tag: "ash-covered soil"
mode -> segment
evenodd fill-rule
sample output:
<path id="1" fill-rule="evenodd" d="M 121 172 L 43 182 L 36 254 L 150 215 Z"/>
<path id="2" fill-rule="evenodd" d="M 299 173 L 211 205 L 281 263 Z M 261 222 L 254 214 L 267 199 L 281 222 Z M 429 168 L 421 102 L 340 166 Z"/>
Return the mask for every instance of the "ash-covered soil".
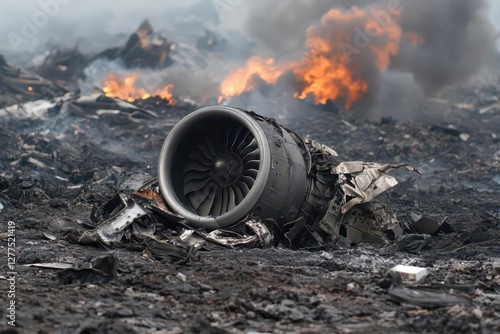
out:
<path id="1" fill-rule="evenodd" d="M 146 178 L 156 176 L 156 160 L 164 139 L 172 127 L 187 111 L 181 108 L 166 107 L 157 119 L 134 119 L 123 115 L 86 115 L 50 114 L 40 119 L 3 119 L 0 125 L 0 208 L 0 246 L 4 255 L 7 251 L 7 221 L 15 222 L 16 246 L 16 328 L 6 326 L 7 285 L 3 279 L 0 292 L 2 322 L 1 329 L 22 333 L 363 333 L 421 332 L 434 333 L 499 333 L 500 327 L 500 117 L 498 113 L 472 114 L 462 121 L 454 133 L 435 126 L 444 125 L 439 115 L 413 123 L 355 121 L 350 115 L 319 111 L 291 112 L 277 116 L 278 120 L 302 136 L 308 135 L 337 150 L 342 160 L 390 161 L 407 162 L 422 170 L 423 176 L 400 173 L 400 184 L 375 200 L 396 210 L 399 221 L 409 221 L 412 212 L 440 219 L 446 217 L 454 232 L 432 237 L 430 245 L 418 254 L 397 252 L 394 244 L 383 248 L 368 244 L 341 246 L 327 252 L 292 251 L 284 248 L 262 249 L 218 249 L 197 252 L 195 261 L 184 263 L 152 260 L 133 250 L 77 245 L 65 239 L 66 232 L 79 226 L 78 221 L 89 217 L 93 206 L 103 203 L 121 189 L 138 187 Z M 454 305 L 432 309 L 393 302 L 381 282 L 389 268 L 397 264 L 426 267 L 430 273 L 417 285 L 471 297 L 473 306 Z M 82 285 L 58 283 L 56 270 L 27 267 L 22 265 L 49 262 L 73 262 L 108 253 L 115 253 L 119 259 L 119 278 L 108 283 Z"/>

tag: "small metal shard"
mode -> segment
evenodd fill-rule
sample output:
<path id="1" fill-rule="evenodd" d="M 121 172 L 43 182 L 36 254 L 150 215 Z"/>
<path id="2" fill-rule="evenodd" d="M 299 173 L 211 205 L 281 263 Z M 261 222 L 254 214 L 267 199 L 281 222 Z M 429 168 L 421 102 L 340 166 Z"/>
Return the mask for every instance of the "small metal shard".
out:
<path id="1" fill-rule="evenodd" d="M 205 233 L 197 232 L 208 241 L 219 245 L 231 247 L 238 246 L 243 246 L 251 248 L 259 247 L 264 248 L 270 246 L 273 240 L 273 235 L 270 229 L 259 219 L 254 218 L 250 218 L 244 222 L 244 226 L 248 228 L 239 233 L 220 229 L 212 231 L 209 233 Z"/>
<path id="2" fill-rule="evenodd" d="M 457 295 L 436 291 L 431 291 L 420 289 L 412 289 L 401 286 L 397 286 L 389 288 L 388 293 L 392 299 L 400 303 L 406 303 L 419 306 L 426 308 L 436 308 L 456 304 L 461 304 L 467 306 L 471 306 L 472 304 L 471 300 L 464 296 Z"/>
<path id="3" fill-rule="evenodd" d="M 71 263 L 35 263 L 31 264 L 26 264 L 21 266 L 38 268 L 53 269 L 68 269 L 73 267 L 73 264 Z"/>
<path id="4" fill-rule="evenodd" d="M 58 272 L 58 279 L 61 284 L 73 284 L 71 283 L 84 284 L 101 283 L 111 281 L 117 277 L 117 273 L 119 261 L 117 254 L 110 254 L 108 255 L 100 256 L 74 265 L 72 268 L 65 269 Z"/>

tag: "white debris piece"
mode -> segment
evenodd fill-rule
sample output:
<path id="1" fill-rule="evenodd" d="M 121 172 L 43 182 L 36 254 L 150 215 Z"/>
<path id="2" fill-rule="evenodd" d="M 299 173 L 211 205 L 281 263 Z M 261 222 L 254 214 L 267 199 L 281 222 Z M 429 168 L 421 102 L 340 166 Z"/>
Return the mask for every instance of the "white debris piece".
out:
<path id="1" fill-rule="evenodd" d="M 33 101 L 20 104 L 13 105 L 2 109 L 0 109 L 0 117 L 19 118 L 42 119 L 46 114 L 48 109 L 54 107 L 56 103 L 46 100 L 41 100 Z"/>
<path id="2" fill-rule="evenodd" d="M 416 282 L 418 281 L 427 275 L 427 270 L 428 269 L 419 267 L 402 265 L 396 265 L 395 267 L 391 268 L 391 271 L 399 273 L 403 279 Z"/>
<path id="3" fill-rule="evenodd" d="M 470 135 L 466 133 L 461 133 L 459 136 L 462 141 L 467 141 L 470 137 Z"/>

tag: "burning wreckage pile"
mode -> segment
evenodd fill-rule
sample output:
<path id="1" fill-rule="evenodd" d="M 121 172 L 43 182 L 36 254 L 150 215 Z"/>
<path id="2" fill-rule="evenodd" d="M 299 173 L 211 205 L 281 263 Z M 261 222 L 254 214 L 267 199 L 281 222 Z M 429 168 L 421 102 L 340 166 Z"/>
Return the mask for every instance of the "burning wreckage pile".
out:
<path id="1" fill-rule="evenodd" d="M 101 243 L 109 245 L 134 239 L 149 245 L 151 241 L 168 244 L 162 256 L 177 245 L 172 257 L 184 260 L 207 241 L 225 246 L 267 247 L 281 243 L 293 249 L 329 249 L 339 237 L 341 228 L 351 243 L 371 238 L 384 244 L 388 242 L 383 232 L 397 228 L 391 212 L 380 207 L 376 210 L 358 209 L 357 205 L 370 202 L 374 197 L 395 185 L 398 181 L 385 173 L 396 168 L 415 169 L 407 164 L 393 163 L 339 162 L 335 150 L 310 139 L 304 141 L 293 132 L 284 128 L 274 120 L 249 112 L 227 107 L 207 107 L 191 114 L 174 127 L 166 141 L 159 162 L 159 180 L 153 180 L 135 192 L 119 194 L 92 216 L 98 227 L 79 236 L 78 243 Z M 171 236 L 165 238 L 165 227 Z"/>
<path id="2" fill-rule="evenodd" d="M 199 104 L 173 97 L 171 83 L 153 91 L 136 87 L 137 75 L 121 76 L 111 73 L 106 77 L 103 90 L 84 97 L 76 89 L 87 65 L 98 58 L 120 59 L 130 68 L 170 66 L 171 43 L 153 34 L 147 21 L 121 47 L 110 49 L 88 58 L 75 51 L 49 53 L 32 71 L 11 67 L 0 57 L 0 133 L 6 149 L 0 155 L 0 213 L 22 227 L 18 232 L 26 242 L 19 261 L 23 275 L 31 268 L 57 269 L 58 282 L 93 285 L 109 281 L 114 294 L 122 294 L 146 301 L 140 305 L 111 302 L 103 290 L 103 304 L 84 311 L 76 306 L 67 318 L 63 311 L 42 321 L 47 328 L 63 327 L 78 332 L 116 330 L 152 331 L 174 326 L 197 331 L 204 327 L 226 332 L 233 326 L 271 331 L 338 329 L 347 331 L 374 326 L 401 330 L 446 329 L 453 331 L 482 328 L 497 330 L 499 266 L 491 257 L 498 253 L 499 219 L 491 183 L 490 173 L 498 173 L 497 131 L 500 90 L 498 82 L 479 89 L 459 88 L 475 99 L 427 101 L 430 106 L 443 103 L 469 120 L 471 127 L 460 130 L 439 124 L 423 130 L 416 124 L 399 124 L 387 118 L 377 123 L 357 123 L 344 113 L 311 111 L 314 116 L 286 114 L 296 120 L 281 118 L 299 129 L 303 137 L 270 118 L 246 110 L 224 106 L 205 107 L 193 112 Z M 292 68 L 295 75 L 311 80 L 322 57 L 312 48 L 322 41 L 318 31 L 309 35 L 310 50 L 303 59 L 286 65 L 254 57 L 222 81 L 219 101 L 243 96 L 260 85 L 276 84 Z M 368 91 L 368 83 L 345 76 L 330 78 L 345 90 L 320 91 L 310 82 L 291 95 L 301 101 L 311 96 L 314 103 L 325 103 L 327 95 L 348 109 Z M 416 211 L 439 210 L 434 204 L 447 190 L 454 199 L 439 202 L 467 207 L 484 204 L 479 224 L 470 230 L 441 215 L 434 217 L 401 211 L 397 217 L 392 205 Z M 385 204 L 371 201 L 398 183 L 389 172 L 398 168 L 417 175 L 420 171 L 401 161 L 409 161 L 430 175 L 423 175 L 420 182 L 436 186 L 418 186 L 419 179 L 407 178 Z M 90 316 L 104 308 L 105 322 L 61 325 L 73 317 Z M 392 163 L 346 161 L 324 142 L 352 158 L 363 159 L 363 153 Z M 167 303 L 169 320 L 151 313 L 150 301 Z M 380 298 L 381 291 L 405 307 L 404 315 Z M 199 293 L 207 299 L 206 308 L 189 309 L 201 302 L 188 296 Z M 165 281 L 165 272 L 153 265 L 160 262 L 178 275 Z M 470 154 L 481 160 L 481 154 L 493 156 L 493 163 L 476 163 Z M 331 57 L 340 63 L 326 65 L 339 69 L 329 73 L 345 73 L 341 59 Z M 395 26 L 388 26 L 388 35 L 402 39 Z M 468 215 L 453 208 L 441 209 L 454 216 Z M 34 314 L 25 327 L 33 329 L 39 321 Z M 203 319 L 186 321 L 185 314 L 201 314 Z M 341 12 L 331 11 L 326 19 L 340 19 Z M 381 71 L 388 66 L 384 56 L 378 62 Z M 71 257 L 60 253 L 77 246 Z M 405 35 L 416 44 L 423 42 L 413 35 Z M 426 281 L 426 267 L 436 269 Z M 477 199 L 471 198 L 473 189 L 481 189 Z M 81 251 L 93 254 L 82 262 Z M 408 265 L 387 270 L 399 262 Z M 244 247 L 245 253 L 227 252 Z M 422 286 L 405 287 L 419 280 Z M 450 176 L 448 170 L 458 171 L 459 176 Z M 78 293 L 85 301 L 95 298 Z M 479 308 L 472 309 L 471 295 Z M 432 309 L 446 307 L 444 314 Z M 477 243 L 480 250 L 466 248 Z M 51 277 L 41 272 L 39 280 Z M 35 305 L 32 312 L 44 312 Z M 277 288 L 282 282 L 291 287 Z M 103 248 L 114 251 L 103 255 Z"/>

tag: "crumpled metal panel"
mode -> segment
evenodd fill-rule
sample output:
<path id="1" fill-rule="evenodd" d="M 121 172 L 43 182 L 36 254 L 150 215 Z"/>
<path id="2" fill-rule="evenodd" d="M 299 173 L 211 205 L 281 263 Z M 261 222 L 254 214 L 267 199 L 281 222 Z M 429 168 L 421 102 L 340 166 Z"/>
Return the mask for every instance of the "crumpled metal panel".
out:
<path id="1" fill-rule="evenodd" d="M 121 193 L 118 196 L 124 206 L 118 213 L 102 223 L 96 228 L 90 231 L 86 231 L 80 236 L 79 241 L 80 243 L 87 244 L 94 243 L 99 241 L 107 245 L 112 243 L 121 241 L 125 233 L 125 229 L 131 225 L 137 219 L 147 215 L 146 211 L 135 201 L 125 194 Z M 153 231 L 149 230 L 145 233 L 152 234 Z"/>
<path id="2" fill-rule="evenodd" d="M 342 206 L 341 212 L 345 214 L 357 204 L 370 202 L 374 198 L 382 193 L 398 184 L 397 180 L 393 177 L 385 174 L 394 169 L 403 168 L 409 171 L 420 173 L 417 169 L 407 164 L 401 163 L 380 163 L 355 161 L 353 162 L 342 162 L 335 168 L 335 172 L 339 177 L 339 184 L 347 196 L 353 197 Z"/>

